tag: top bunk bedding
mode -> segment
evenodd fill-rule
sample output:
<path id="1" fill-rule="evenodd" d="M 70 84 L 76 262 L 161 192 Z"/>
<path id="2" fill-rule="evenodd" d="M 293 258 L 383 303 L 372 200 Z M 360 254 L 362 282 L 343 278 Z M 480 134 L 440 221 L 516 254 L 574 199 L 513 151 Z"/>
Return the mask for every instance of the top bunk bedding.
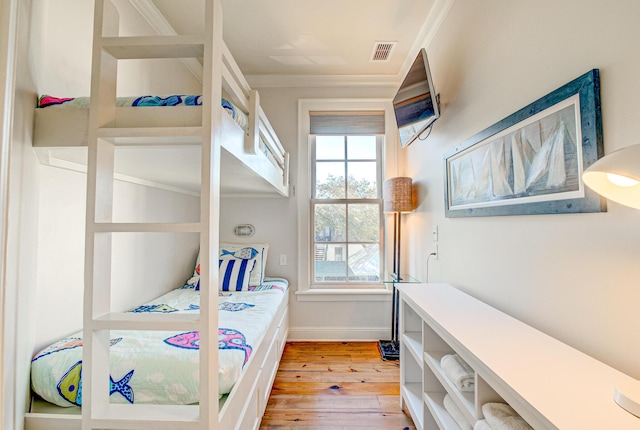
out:
<path id="1" fill-rule="evenodd" d="M 224 97 L 220 103 L 228 115 L 223 115 L 221 179 L 221 191 L 223 195 L 275 195 L 288 196 L 288 164 L 289 158 L 263 113 L 257 95 L 248 115 Z M 44 95 L 39 98 L 34 117 L 34 132 L 33 145 L 42 164 L 86 172 L 86 161 L 90 97 L 58 97 Z M 121 146 L 116 149 L 116 179 L 124 180 L 135 178 L 146 184 L 198 196 L 200 186 L 199 145 L 186 145 L 170 134 L 154 150 L 149 150 L 149 142 L 133 141 L 118 141 Z M 116 102 L 116 122 L 112 128 L 143 127 L 200 127 L 202 99 L 200 95 L 176 95 L 149 95 L 134 97 L 117 97 Z M 153 167 L 141 169 L 145 164 Z M 175 172 L 170 177 L 166 172 Z"/>

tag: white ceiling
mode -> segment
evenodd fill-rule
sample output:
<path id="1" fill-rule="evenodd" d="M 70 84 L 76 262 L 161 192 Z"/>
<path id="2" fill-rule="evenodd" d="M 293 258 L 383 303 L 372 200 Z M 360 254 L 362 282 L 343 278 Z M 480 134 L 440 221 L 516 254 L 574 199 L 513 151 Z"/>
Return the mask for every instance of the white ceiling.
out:
<path id="1" fill-rule="evenodd" d="M 362 77 L 396 82 L 407 69 L 425 40 L 438 18 L 433 16 L 437 14 L 439 0 L 222 0 L 224 25 L 223 37 L 244 75 L 278 79 L 297 77 L 346 77 L 352 80 Z M 185 8 L 184 3 L 173 0 L 152 0 L 179 34 L 196 34 L 202 31 L 203 2 L 189 2 L 194 5 Z M 389 62 L 370 62 L 375 41 L 387 41 L 398 42 Z"/>

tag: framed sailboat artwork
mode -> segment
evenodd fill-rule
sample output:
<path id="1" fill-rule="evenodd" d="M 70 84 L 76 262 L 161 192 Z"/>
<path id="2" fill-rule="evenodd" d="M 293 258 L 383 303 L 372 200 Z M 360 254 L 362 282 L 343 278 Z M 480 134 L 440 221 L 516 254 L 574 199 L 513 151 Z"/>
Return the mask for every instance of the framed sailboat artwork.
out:
<path id="1" fill-rule="evenodd" d="M 445 217 L 452 217 L 546 214 L 607 211 L 605 200 L 584 186 L 581 177 L 583 171 L 603 155 L 602 121 L 601 117 L 598 69 L 594 69 L 516 112 L 457 146 L 445 156 Z"/>

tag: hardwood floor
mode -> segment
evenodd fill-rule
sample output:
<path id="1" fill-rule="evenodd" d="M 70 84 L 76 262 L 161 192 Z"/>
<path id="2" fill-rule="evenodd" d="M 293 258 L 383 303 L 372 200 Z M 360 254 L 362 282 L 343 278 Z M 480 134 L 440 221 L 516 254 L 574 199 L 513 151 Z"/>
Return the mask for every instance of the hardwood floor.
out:
<path id="1" fill-rule="evenodd" d="M 265 430 L 277 429 L 316 430 L 346 430 L 367 428 L 368 430 L 415 429 L 410 417 L 400 410 L 399 391 L 399 366 L 397 361 L 382 361 L 376 342 L 291 342 L 286 345 L 260 429 Z"/>

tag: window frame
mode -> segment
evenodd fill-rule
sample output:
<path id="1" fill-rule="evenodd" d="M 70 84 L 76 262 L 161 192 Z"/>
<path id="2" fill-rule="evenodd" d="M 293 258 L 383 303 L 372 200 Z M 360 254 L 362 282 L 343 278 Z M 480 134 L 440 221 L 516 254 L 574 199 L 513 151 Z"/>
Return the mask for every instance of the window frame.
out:
<path id="1" fill-rule="evenodd" d="M 313 185 L 310 171 L 312 160 L 310 126 L 310 112 L 317 111 L 383 111 L 385 126 L 384 141 L 381 148 L 381 169 L 383 178 L 396 176 L 398 143 L 394 132 L 395 126 L 391 99 L 299 99 L 298 104 L 298 151 L 297 184 L 294 188 L 294 194 L 297 198 L 298 214 L 298 282 L 296 296 L 298 301 L 387 301 L 391 291 L 391 286 L 382 282 L 374 284 L 368 283 L 359 288 L 353 288 L 345 283 L 334 284 L 332 289 L 314 284 L 311 279 L 313 259 L 311 236 L 312 232 L 310 205 Z M 381 232 L 381 242 L 383 259 L 382 274 L 389 265 L 389 255 L 388 245 L 384 240 L 384 232 Z M 383 215 L 382 225 L 387 226 L 387 218 Z"/>

